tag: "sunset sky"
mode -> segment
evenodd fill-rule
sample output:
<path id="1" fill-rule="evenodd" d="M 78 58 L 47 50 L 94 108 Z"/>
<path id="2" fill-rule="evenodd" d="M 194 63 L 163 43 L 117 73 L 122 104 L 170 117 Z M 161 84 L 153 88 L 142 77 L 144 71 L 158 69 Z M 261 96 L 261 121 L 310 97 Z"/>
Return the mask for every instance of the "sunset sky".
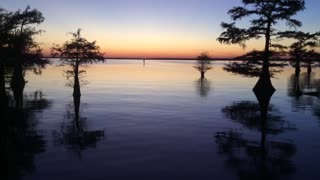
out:
<path id="1" fill-rule="evenodd" d="M 234 6 L 241 5 L 240 0 L 89 0 L 57 0 L 53 1 L 45 0 L 1 0 L 0 7 L 10 10 L 24 9 L 28 5 L 41 11 L 46 19 L 38 28 L 46 31 L 37 39 L 47 56 L 50 48 L 54 44 L 60 44 L 69 39 L 67 32 L 74 32 L 79 28 L 83 29 L 83 36 L 91 41 L 95 40 L 107 57 L 170 57 L 189 58 L 197 56 L 200 52 L 207 51 L 213 57 L 232 57 L 243 54 L 247 51 L 254 49 L 262 49 L 262 41 L 251 41 L 245 50 L 237 45 L 221 45 L 216 39 L 222 31 L 220 24 L 222 21 L 229 22 L 231 21 L 227 13 L 228 10 Z M 306 0 L 306 10 L 295 17 L 303 22 L 303 26 L 301 30 L 313 32 L 320 30 L 319 12 L 320 4 L 320 0 Z M 238 23 L 245 26 L 245 21 Z"/>

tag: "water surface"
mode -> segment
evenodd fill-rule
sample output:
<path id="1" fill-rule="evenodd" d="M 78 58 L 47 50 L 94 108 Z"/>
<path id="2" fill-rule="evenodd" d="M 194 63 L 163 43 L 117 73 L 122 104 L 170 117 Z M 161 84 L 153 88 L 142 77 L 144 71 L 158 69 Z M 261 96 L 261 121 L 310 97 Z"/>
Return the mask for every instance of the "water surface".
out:
<path id="1" fill-rule="evenodd" d="M 68 82 L 64 74 L 66 67 L 57 66 L 56 63 L 47 67 L 40 76 L 30 72 L 26 74 L 25 102 L 28 109 L 23 117 L 15 114 L 12 118 L 21 119 L 27 123 L 18 130 L 22 132 L 23 144 L 13 145 L 12 157 L 17 157 L 9 165 L 9 179 L 118 179 L 262 179 L 320 179 L 319 166 L 315 163 L 320 161 L 320 98 L 310 95 L 299 95 L 295 94 L 297 85 L 305 92 L 320 90 L 320 69 L 314 68 L 312 74 L 308 75 L 304 67 L 299 78 L 295 78 L 293 67 L 285 67 L 283 72 L 275 76 L 271 81 L 277 90 L 272 97 L 268 111 L 266 126 L 261 128 L 259 103 L 252 90 L 258 79 L 241 76 L 226 72 L 222 69 L 225 62 L 213 62 L 214 68 L 206 73 L 206 80 L 200 81 L 200 75 L 193 67 L 193 61 L 148 61 L 144 64 L 137 60 L 109 60 L 104 64 L 90 65 L 83 80 L 79 122 L 75 120 L 72 88 L 65 86 Z"/>

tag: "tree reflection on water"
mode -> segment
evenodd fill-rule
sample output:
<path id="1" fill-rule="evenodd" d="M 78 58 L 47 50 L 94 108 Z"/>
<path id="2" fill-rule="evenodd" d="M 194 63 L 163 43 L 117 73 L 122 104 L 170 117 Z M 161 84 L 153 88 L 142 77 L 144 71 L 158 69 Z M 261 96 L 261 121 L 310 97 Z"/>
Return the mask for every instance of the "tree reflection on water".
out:
<path id="1" fill-rule="evenodd" d="M 201 97 L 206 97 L 208 96 L 211 89 L 211 84 L 210 80 L 209 80 L 205 78 L 202 79 L 201 77 L 200 79 L 198 79 L 195 83 L 196 88 L 198 92 Z"/>
<path id="2" fill-rule="evenodd" d="M 43 136 L 41 132 L 37 130 L 38 121 L 40 117 L 38 116 L 46 109 L 51 107 L 52 102 L 44 98 L 44 96 L 41 91 L 37 91 L 32 94 L 24 97 L 24 104 L 23 109 L 7 106 L 1 108 L 2 125 L 0 130 L 1 142 L 1 163 L 4 168 L 4 173 L 1 173 L 1 179 L 19 179 L 26 174 L 31 173 L 35 171 L 34 159 L 37 154 L 45 152 L 46 143 Z M 13 96 L 9 96 L 9 104 L 15 104 Z"/>
<path id="3" fill-rule="evenodd" d="M 295 166 L 291 160 L 296 151 L 295 145 L 291 142 L 282 141 L 278 139 L 269 139 L 268 134 L 276 135 L 288 130 L 295 130 L 295 127 L 291 124 L 283 119 L 280 113 L 273 105 L 269 105 L 273 92 L 259 90 L 261 91 L 254 91 L 259 103 L 250 101 L 235 102 L 230 106 L 225 107 L 222 111 L 226 117 L 234 121 L 243 125 L 246 129 L 240 131 L 232 130 L 215 133 L 215 139 L 219 149 L 219 154 L 227 157 L 226 164 L 236 171 L 236 173 L 240 179 L 280 179 L 289 175 L 295 172 Z M 258 131 L 259 133 L 255 135 L 248 135 L 249 131 L 250 130 Z"/>
<path id="4" fill-rule="evenodd" d="M 82 152 L 88 148 L 95 148 L 97 143 L 104 138 L 104 130 L 88 130 L 87 123 L 88 121 L 86 117 L 82 117 L 83 112 L 81 112 L 80 104 L 80 97 L 74 97 L 74 102 L 67 105 L 67 110 L 65 116 L 64 115 L 65 121 L 61 125 L 60 131 L 53 131 L 54 141 L 55 145 L 61 145 L 66 146 L 70 150 L 76 154 L 81 160 L 82 156 Z"/>

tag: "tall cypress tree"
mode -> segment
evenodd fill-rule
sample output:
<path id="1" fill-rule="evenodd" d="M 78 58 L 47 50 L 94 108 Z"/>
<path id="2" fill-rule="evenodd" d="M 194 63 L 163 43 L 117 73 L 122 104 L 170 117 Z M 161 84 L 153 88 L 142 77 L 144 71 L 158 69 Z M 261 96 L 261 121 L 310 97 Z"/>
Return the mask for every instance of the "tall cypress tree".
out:
<path id="1" fill-rule="evenodd" d="M 241 7 L 235 7 L 231 9 L 228 13 L 231 17 L 234 22 L 228 23 L 223 22 L 221 25 L 224 31 L 217 40 L 221 43 L 230 44 L 239 44 L 243 47 L 245 47 L 247 41 L 253 39 L 259 39 L 263 37 L 265 38 L 264 42 L 264 46 L 263 65 L 262 72 L 259 80 L 254 89 L 256 91 L 269 89 L 270 91 L 274 91 L 270 78 L 269 67 L 270 51 L 270 47 L 277 46 L 277 45 L 272 43 L 272 38 L 277 37 L 279 32 L 275 26 L 281 21 L 285 21 L 289 27 L 299 27 L 303 24 L 292 17 L 305 8 L 305 0 L 242 0 L 243 6 Z M 247 28 L 242 28 L 236 27 L 236 21 L 240 20 L 247 17 L 252 17 L 249 21 L 251 25 Z"/>

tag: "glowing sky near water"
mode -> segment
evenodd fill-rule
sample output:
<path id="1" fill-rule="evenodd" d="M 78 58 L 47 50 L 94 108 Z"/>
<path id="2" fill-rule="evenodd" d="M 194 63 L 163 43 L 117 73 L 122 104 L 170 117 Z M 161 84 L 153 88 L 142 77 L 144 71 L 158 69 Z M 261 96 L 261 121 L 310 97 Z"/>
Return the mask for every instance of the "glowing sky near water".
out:
<path id="1" fill-rule="evenodd" d="M 201 52 L 205 51 L 209 52 L 212 57 L 232 57 L 243 54 L 246 51 L 262 48 L 262 41 L 252 41 L 248 43 L 248 47 L 244 50 L 237 45 L 229 46 L 218 43 L 216 39 L 222 31 L 220 25 L 221 21 L 230 22 L 227 11 L 234 6 L 240 5 L 241 0 L 58 0 L 54 1 L 48 0 L 1 0 L 0 7 L 10 10 L 24 9 L 28 5 L 41 11 L 46 18 L 44 23 L 38 27 L 46 32 L 37 38 L 43 48 L 45 53 L 49 55 L 49 49 L 54 42 L 60 44 L 69 39 L 66 32 L 74 32 L 79 28 L 83 29 L 83 36 L 91 41 L 96 40 L 102 51 L 109 57 L 195 57 Z M 301 30 L 313 32 L 320 30 L 319 14 L 320 0 L 306 0 L 306 10 L 295 17 L 304 23 Z"/>

